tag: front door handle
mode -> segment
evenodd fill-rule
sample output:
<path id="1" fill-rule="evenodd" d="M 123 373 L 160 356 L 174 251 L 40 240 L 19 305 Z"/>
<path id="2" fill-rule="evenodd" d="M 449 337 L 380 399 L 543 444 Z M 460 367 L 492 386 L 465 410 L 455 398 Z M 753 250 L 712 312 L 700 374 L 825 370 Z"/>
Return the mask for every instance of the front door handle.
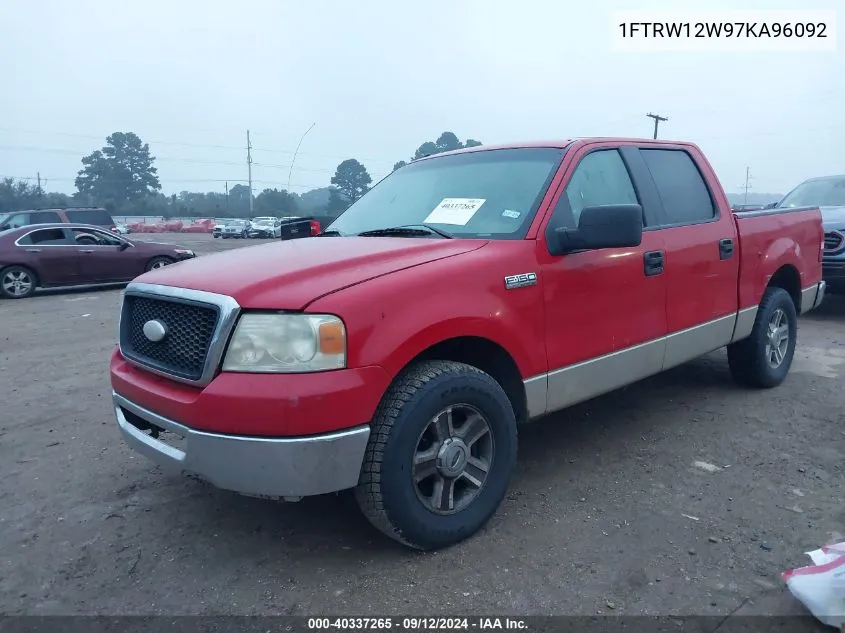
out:
<path id="1" fill-rule="evenodd" d="M 650 251 L 644 253 L 644 271 L 646 276 L 652 276 L 662 274 L 664 270 L 664 251 Z"/>
<path id="2" fill-rule="evenodd" d="M 80 249 L 80 251 L 78 252 L 85 253 L 92 253 L 94 252 L 93 249 Z"/>
<path id="3" fill-rule="evenodd" d="M 733 240 L 729 238 L 719 240 L 719 245 L 720 259 L 724 260 L 728 259 L 732 257 L 734 252 L 734 247 Z"/>
<path id="4" fill-rule="evenodd" d="M 27 252 L 32 253 L 40 253 L 41 251 L 41 249 L 26 249 Z"/>

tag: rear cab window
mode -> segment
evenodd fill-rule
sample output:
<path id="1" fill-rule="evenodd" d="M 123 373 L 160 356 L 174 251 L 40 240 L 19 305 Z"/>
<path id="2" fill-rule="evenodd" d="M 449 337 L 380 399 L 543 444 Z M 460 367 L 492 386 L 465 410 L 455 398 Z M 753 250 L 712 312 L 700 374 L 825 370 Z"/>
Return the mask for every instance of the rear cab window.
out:
<path id="1" fill-rule="evenodd" d="M 687 151 L 680 149 L 662 149 L 640 148 L 639 152 L 654 182 L 664 213 L 663 226 L 679 226 L 708 222 L 718 219 L 717 209 L 710 190 L 696 163 Z"/>

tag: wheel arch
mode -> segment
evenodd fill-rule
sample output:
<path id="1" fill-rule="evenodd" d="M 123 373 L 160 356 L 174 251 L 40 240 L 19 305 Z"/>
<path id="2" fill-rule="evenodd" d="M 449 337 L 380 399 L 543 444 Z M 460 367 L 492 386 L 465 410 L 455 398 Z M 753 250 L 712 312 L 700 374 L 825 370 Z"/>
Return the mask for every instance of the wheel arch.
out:
<path id="1" fill-rule="evenodd" d="M 796 309 L 796 313 L 801 314 L 801 279 L 797 268 L 791 262 L 780 266 L 771 277 L 766 288 L 777 287 L 786 291 L 791 297 Z"/>
<path id="2" fill-rule="evenodd" d="M 438 360 L 461 362 L 474 367 L 488 374 L 501 386 L 511 403 L 518 423 L 526 422 L 528 415 L 526 391 L 518 365 L 512 355 L 501 344 L 482 336 L 469 335 L 449 338 L 430 345 L 416 354 L 405 363 L 397 376 L 413 365 L 423 361 Z"/>

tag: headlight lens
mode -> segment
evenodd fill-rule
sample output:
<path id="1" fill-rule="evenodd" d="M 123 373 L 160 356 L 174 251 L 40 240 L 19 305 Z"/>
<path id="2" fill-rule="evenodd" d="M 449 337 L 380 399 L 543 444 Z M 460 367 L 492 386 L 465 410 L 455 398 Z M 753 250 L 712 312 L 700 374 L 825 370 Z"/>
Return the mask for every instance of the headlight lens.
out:
<path id="1" fill-rule="evenodd" d="M 186 255 L 192 257 L 194 256 L 194 252 L 192 250 L 188 249 L 177 249 L 179 248 L 173 250 L 178 254 L 181 254 Z"/>
<path id="2" fill-rule="evenodd" d="M 241 316 L 227 350 L 222 371 L 266 373 L 299 373 L 341 369 L 346 366 L 346 337 L 344 324 L 338 317 L 330 315 L 295 314 L 256 314 L 246 313 Z"/>

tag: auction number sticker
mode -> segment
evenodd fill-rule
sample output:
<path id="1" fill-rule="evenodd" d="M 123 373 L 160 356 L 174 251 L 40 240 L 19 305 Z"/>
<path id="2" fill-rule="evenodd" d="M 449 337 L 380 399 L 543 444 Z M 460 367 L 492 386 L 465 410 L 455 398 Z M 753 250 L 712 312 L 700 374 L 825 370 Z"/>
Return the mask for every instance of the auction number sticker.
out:
<path id="1" fill-rule="evenodd" d="M 486 201 L 486 199 L 462 198 L 446 198 L 441 201 L 424 220 L 425 223 L 456 225 L 464 226 L 469 222 L 478 210 Z"/>

